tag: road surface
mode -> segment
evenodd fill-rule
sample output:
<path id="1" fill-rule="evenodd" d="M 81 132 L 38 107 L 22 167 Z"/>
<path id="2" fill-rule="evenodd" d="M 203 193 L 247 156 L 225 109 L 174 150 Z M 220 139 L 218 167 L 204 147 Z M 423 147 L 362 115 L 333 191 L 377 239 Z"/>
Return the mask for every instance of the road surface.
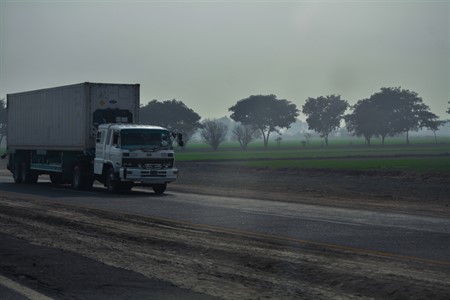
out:
<path id="1" fill-rule="evenodd" d="M 91 191 L 75 191 L 66 186 L 54 186 L 44 182 L 33 185 L 18 185 L 13 183 L 10 177 L 0 177 L 0 190 L 19 194 L 34 195 L 53 202 L 148 216 L 242 231 L 242 232 L 262 234 L 273 237 L 290 239 L 339 247 L 348 247 L 353 249 L 384 252 L 388 254 L 440 261 L 450 263 L 450 220 L 445 218 L 338 208 L 291 203 L 190 194 L 182 194 L 170 191 L 170 186 L 165 195 L 157 196 L 150 191 L 135 189 L 131 194 L 111 195 L 98 185 Z"/>

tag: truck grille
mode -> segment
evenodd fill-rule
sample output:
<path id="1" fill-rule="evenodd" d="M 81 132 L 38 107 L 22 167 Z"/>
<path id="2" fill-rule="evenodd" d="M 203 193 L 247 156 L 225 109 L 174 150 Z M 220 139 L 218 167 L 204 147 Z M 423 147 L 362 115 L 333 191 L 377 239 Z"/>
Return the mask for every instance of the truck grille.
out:
<path id="1" fill-rule="evenodd" d="M 174 158 L 154 159 L 141 159 L 127 158 L 123 158 L 123 167 L 131 167 L 144 169 L 153 170 L 168 169 L 173 167 L 174 163 Z"/>

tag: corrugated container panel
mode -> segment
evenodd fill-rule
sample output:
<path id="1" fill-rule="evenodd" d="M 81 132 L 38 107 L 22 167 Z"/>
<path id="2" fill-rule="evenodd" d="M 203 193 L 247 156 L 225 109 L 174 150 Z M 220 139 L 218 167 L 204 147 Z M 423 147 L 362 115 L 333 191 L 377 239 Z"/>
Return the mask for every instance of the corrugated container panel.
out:
<path id="1" fill-rule="evenodd" d="M 88 141 L 86 134 L 87 124 L 86 95 L 84 91 L 84 84 L 36 91 L 8 95 L 8 147 L 17 147 L 29 149 L 52 149 L 77 150 L 86 148 Z"/>
<path id="2" fill-rule="evenodd" d="M 126 109 L 133 113 L 133 122 L 138 122 L 139 102 L 139 85 L 95 83 L 84 83 L 73 85 L 53 88 L 7 95 L 8 129 L 8 148 L 27 149 L 81 150 L 94 147 L 95 133 L 92 114 L 96 109 Z"/>

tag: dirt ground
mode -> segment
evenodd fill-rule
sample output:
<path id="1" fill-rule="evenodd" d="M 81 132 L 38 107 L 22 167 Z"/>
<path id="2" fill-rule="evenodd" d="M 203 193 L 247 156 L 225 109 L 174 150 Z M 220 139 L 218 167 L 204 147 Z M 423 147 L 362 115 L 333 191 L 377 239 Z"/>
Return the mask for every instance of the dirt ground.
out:
<path id="1" fill-rule="evenodd" d="M 316 245 L 309 245 L 268 239 L 257 236 L 246 236 L 235 232 L 156 219 L 61 205 L 27 197 L 18 198 L 4 192 L 0 197 L 0 229 L 3 233 L 24 239 L 32 243 L 77 253 L 109 265 L 135 271 L 148 277 L 163 280 L 186 289 L 226 299 L 450 299 L 450 266 L 419 260 L 414 261 L 369 253 L 356 253 L 343 249 L 332 249 Z M 450 178 L 439 174 L 414 174 L 350 173 L 259 169 L 247 168 L 228 163 L 178 163 L 181 173 L 179 181 L 169 186 L 171 190 L 197 193 L 247 197 L 328 205 L 414 213 L 429 215 L 450 216 Z"/>
<path id="2" fill-rule="evenodd" d="M 404 212 L 431 215 L 450 216 L 450 178 L 448 174 L 427 173 L 387 172 L 377 172 L 322 170 L 310 170 L 288 169 L 277 170 L 266 168 L 254 168 L 242 166 L 236 163 L 178 162 L 177 166 L 180 170 L 179 180 L 170 186 L 171 190 L 229 196 L 234 196 L 281 201 L 300 202 L 302 203 L 387 211 L 392 212 Z"/>

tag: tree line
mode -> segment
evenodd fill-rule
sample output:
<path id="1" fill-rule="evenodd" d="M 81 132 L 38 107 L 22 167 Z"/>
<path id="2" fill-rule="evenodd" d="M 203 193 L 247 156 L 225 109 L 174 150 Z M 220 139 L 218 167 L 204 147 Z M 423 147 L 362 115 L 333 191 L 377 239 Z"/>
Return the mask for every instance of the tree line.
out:
<path id="1" fill-rule="evenodd" d="M 398 87 L 382 88 L 367 99 L 362 99 L 352 106 L 339 95 L 320 96 L 316 98 L 309 97 L 301 108 L 301 112 L 307 117 L 306 121 L 310 130 L 317 132 L 328 147 L 329 134 L 339 128 L 344 121 L 347 130 L 355 136 L 363 137 L 369 146 L 373 138 L 380 138 L 383 145 L 386 138 L 401 134 L 406 134 L 406 143 L 409 144 L 409 132 L 425 128 L 431 130 L 435 134 L 446 121 L 440 120 L 438 116 L 430 111 L 429 107 L 416 92 Z M 238 123 L 233 128 L 229 128 L 216 120 L 207 119 L 200 123 L 200 116 L 182 102 L 175 100 L 160 102 L 154 100 L 141 107 L 141 121 L 147 123 L 155 123 L 182 132 L 188 141 L 192 136 L 199 129 L 201 140 L 216 150 L 222 142 L 226 140 L 228 130 L 231 129 L 231 138 L 239 143 L 244 150 L 249 143 L 257 139 L 262 138 L 264 147 L 268 146 L 270 134 L 279 133 L 284 128 L 288 129 L 297 119 L 300 111 L 294 103 L 285 99 L 279 99 L 274 95 L 253 95 L 239 101 L 229 108 L 230 118 Z M 446 112 L 450 115 L 450 100 L 449 107 Z"/>
<path id="2" fill-rule="evenodd" d="M 400 134 L 406 134 L 406 143 L 409 144 L 409 132 L 425 128 L 430 129 L 435 134 L 446 121 L 439 119 L 415 92 L 397 87 L 382 88 L 367 99 L 362 99 L 352 106 L 339 95 L 320 96 L 316 98 L 309 97 L 301 108 L 301 112 L 307 117 L 306 121 L 310 130 L 316 131 L 328 146 L 330 133 L 341 127 L 341 123 L 345 122 L 346 129 L 355 136 L 363 137 L 369 146 L 374 137 L 380 138 L 383 145 L 386 138 Z M 287 129 L 296 121 L 300 111 L 295 104 L 285 99 L 278 99 L 274 94 L 269 95 L 253 95 L 239 101 L 229 108 L 230 118 L 238 123 L 232 129 L 216 120 L 206 119 L 202 121 L 200 115 L 180 101 L 175 99 L 160 102 L 153 100 L 140 107 L 140 123 L 158 125 L 183 133 L 186 144 L 191 140 L 194 134 L 199 131 L 201 140 L 212 147 L 216 151 L 220 144 L 225 141 L 229 130 L 231 130 L 231 139 L 239 142 L 241 148 L 246 149 L 250 142 L 262 138 L 264 147 L 268 147 L 269 137 L 274 133 L 279 133 L 283 128 Z M 0 144 L 6 133 L 6 104 L 4 100 L 0 100 Z M 450 100 L 449 107 L 446 112 L 450 115 Z"/>

